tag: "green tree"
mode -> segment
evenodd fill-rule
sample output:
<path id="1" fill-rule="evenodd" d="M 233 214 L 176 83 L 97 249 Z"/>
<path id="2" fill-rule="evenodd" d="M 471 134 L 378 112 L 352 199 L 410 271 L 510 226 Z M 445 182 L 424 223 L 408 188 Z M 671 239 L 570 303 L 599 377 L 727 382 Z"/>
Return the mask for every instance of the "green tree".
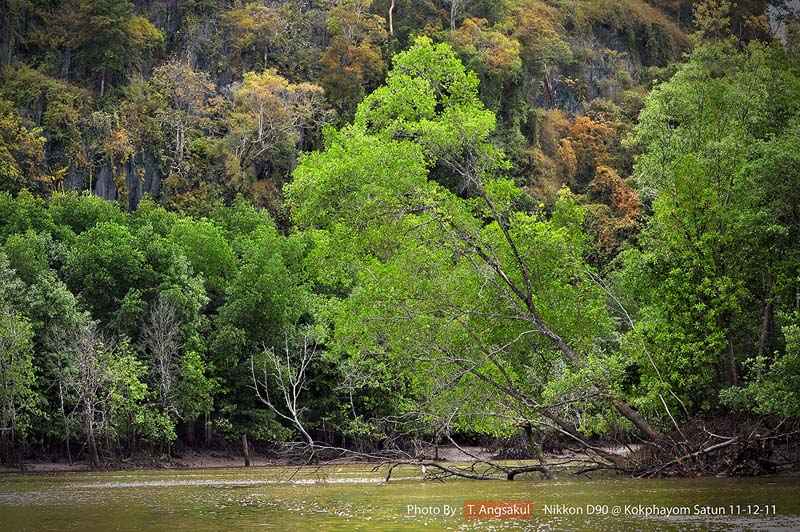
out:
<path id="1" fill-rule="evenodd" d="M 212 308 L 217 308 L 223 303 L 226 288 L 230 280 L 235 274 L 237 267 L 236 257 L 230 244 L 218 226 L 207 220 L 195 220 L 188 218 L 180 218 L 172 227 L 170 237 L 179 247 L 191 266 L 193 271 L 203 276 L 206 290 L 211 300 Z"/>
<path id="2" fill-rule="evenodd" d="M 69 7 L 63 17 L 68 37 L 67 46 L 75 51 L 77 57 L 85 70 L 99 77 L 100 95 L 104 95 L 107 83 L 124 79 L 132 68 L 141 68 L 143 60 L 150 54 L 156 52 L 163 46 L 164 40 L 163 35 L 145 17 L 134 15 L 134 6 L 130 1 L 96 0 L 77 0 L 76 5 Z"/>
<path id="3" fill-rule="evenodd" d="M 313 299 L 306 288 L 301 269 L 305 252 L 304 240 L 279 234 L 272 220 L 265 214 L 258 213 L 241 201 L 231 222 L 241 224 L 232 243 L 240 265 L 227 286 L 224 305 L 219 308 L 215 320 L 215 330 L 211 336 L 209 359 L 216 371 L 212 376 L 221 378 L 225 385 L 223 398 L 219 407 L 226 419 L 244 432 L 266 439 L 272 439 L 282 431 L 271 414 L 256 406 L 250 367 L 250 357 L 261 350 L 274 346 L 280 350 L 286 338 L 287 331 L 292 331 L 297 324 L 310 319 Z M 225 436 L 238 438 L 241 434 L 231 430 Z M 242 220 L 249 215 L 251 220 Z"/>
<path id="4" fill-rule="evenodd" d="M 52 217 L 54 224 L 60 228 L 62 233 L 66 231 L 76 234 L 83 233 L 101 223 L 107 222 L 120 224 L 124 222 L 125 216 L 115 204 L 88 193 L 82 194 L 75 192 L 64 194 L 55 194 L 48 200 L 47 213 Z"/>
<path id="5" fill-rule="evenodd" d="M 24 233 L 29 230 L 40 232 L 56 230 L 52 218 L 46 208 L 44 200 L 40 197 L 35 196 L 27 190 L 23 190 L 14 198 L 6 192 L 0 192 L 0 234 L 4 239 L 15 233 Z"/>
<path id="6" fill-rule="evenodd" d="M 36 380 L 33 367 L 33 332 L 28 321 L 17 313 L 4 301 L 0 301 L 0 462 L 7 465 L 15 465 L 18 461 L 16 453 L 24 442 L 31 424 L 32 418 L 38 411 L 37 407 L 40 398 L 36 390 Z M 0 263 L 3 258 L 0 254 Z"/>
<path id="7" fill-rule="evenodd" d="M 107 323 L 114 317 L 124 304 L 142 306 L 146 309 L 146 304 L 141 301 L 141 290 L 152 286 L 155 274 L 138 242 L 127 227 L 113 222 L 105 222 L 97 225 L 78 236 L 69 255 L 66 267 L 68 283 L 72 291 L 77 294 L 91 311 L 93 316 Z"/>
<path id="8" fill-rule="evenodd" d="M 647 359 L 636 362 L 643 372 L 642 387 L 664 391 L 665 386 L 679 395 L 691 414 L 715 406 L 720 388 L 739 383 L 742 363 L 748 354 L 769 355 L 768 344 L 775 345 L 776 309 L 791 309 L 797 264 L 797 218 L 784 202 L 796 199 L 797 170 L 788 162 L 797 158 L 796 133 L 798 83 L 797 66 L 780 47 L 752 44 L 739 52 L 729 41 L 698 45 L 691 58 L 672 79 L 654 90 L 642 112 L 635 136 L 646 150 L 635 167 L 642 195 L 652 203 L 653 214 L 640 238 L 641 250 L 625 253 L 625 269 L 619 280 L 639 307 L 640 331 L 648 343 L 657 371 Z M 653 401 L 659 402 L 656 392 L 650 394 Z"/>
<path id="9" fill-rule="evenodd" d="M 332 232 L 330 241 L 351 251 L 331 256 L 351 259 L 344 265 L 357 279 L 336 327 L 340 349 L 364 361 L 381 353 L 397 372 L 413 383 L 412 392 L 431 399 L 449 383 L 464 391 L 478 381 L 491 393 L 484 404 L 515 402 L 515 414 L 524 419 L 546 419 L 581 439 L 570 419 L 575 410 L 556 413 L 551 405 L 569 403 L 570 383 L 584 393 L 577 401 L 590 412 L 610 405 L 650 439 L 660 435 L 613 390 L 614 375 L 603 367 L 607 354 L 598 346 L 609 324 L 602 294 L 593 282 L 580 255 L 586 241 L 581 232 L 582 216 L 573 199 L 565 194 L 552 221 L 516 210 L 521 193 L 502 173 L 508 167 L 502 153 L 489 142 L 495 124 L 494 115 L 483 107 L 477 96 L 477 77 L 467 73 L 449 46 L 419 39 L 409 51 L 397 55 L 386 83 L 360 104 L 354 124 L 328 136 L 325 151 L 304 157 L 286 194 L 297 208 L 296 219 L 303 227 L 319 227 Z M 454 419 L 458 410 L 454 401 L 438 416 Z M 428 177 L 445 181 L 467 198 L 460 198 Z M 490 411 L 472 411 L 469 417 L 492 417 Z M 596 389 L 597 402 L 588 399 Z"/>
<path id="10" fill-rule="evenodd" d="M 752 366 L 754 376 L 747 385 L 742 387 L 733 387 L 721 391 L 721 398 L 725 404 L 740 410 L 754 412 L 765 415 L 773 415 L 783 420 L 795 420 L 800 414 L 800 359 L 800 327 L 795 324 L 784 326 L 783 333 L 786 340 L 786 347 L 784 352 L 777 353 L 775 357 L 755 357 L 747 362 Z M 798 321 L 796 316 L 794 322 Z"/>
<path id="11" fill-rule="evenodd" d="M 103 441 L 119 444 L 127 438 L 131 452 L 135 450 L 137 434 L 149 441 L 171 441 L 175 438 L 174 427 L 169 417 L 152 406 L 152 398 L 144 381 L 146 370 L 144 363 L 136 359 L 126 338 L 118 340 L 106 336 L 96 323 L 89 322 L 80 325 L 69 338 L 67 344 L 73 362 L 69 365 L 66 381 L 72 393 L 73 411 L 80 420 L 88 451 L 91 465 L 95 469 L 100 466 L 100 452 Z"/>
<path id="12" fill-rule="evenodd" d="M 38 234 L 31 229 L 23 233 L 9 235 L 4 246 L 11 266 L 22 280 L 30 285 L 35 283 L 39 277 L 49 270 L 47 247 L 51 243 L 50 234 Z"/>
<path id="13" fill-rule="evenodd" d="M 194 444 L 195 433 L 194 429 L 195 423 L 201 416 L 205 416 L 206 434 L 210 434 L 210 427 L 209 416 L 214 407 L 214 399 L 220 387 L 219 379 L 209 377 L 210 372 L 207 361 L 195 351 L 187 351 L 180 360 L 178 372 L 180 378 L 177 384 L 176 399 L 176 406 L 188 428 L 187 440 L 190 445 Z"/>

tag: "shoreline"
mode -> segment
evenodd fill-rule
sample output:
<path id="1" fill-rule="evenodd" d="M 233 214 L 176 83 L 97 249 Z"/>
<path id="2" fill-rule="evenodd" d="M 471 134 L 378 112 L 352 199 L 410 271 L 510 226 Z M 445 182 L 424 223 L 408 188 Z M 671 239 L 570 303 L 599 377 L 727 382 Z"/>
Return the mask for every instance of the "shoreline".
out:
<path id="1" fill-rule="evenodd" d="M 0 475 L 9 474 L 108 471 L 123 471 L 177 469 L 226 469 L 246 467 L 244 456 L 221 451 L 200 451 L 190 450 L 173 456 L 170 460 L 162 460 L 150 455 L 142 455 L 131 458 L 109 460 L 98 469 L 92 469 L 88 461 L 75 461 L 71 466 L 63 457 L 57 460 L 47 459 L 36 459 L 23 462 L 20 467 L 0 467 Z M 444 463 L 473 463 L 476 457 L 488 461 L 505 461 L 509 459 L 496 458 L 495 454 L 477 446 L 462 446 L 461 450 L 451 446 L 440 446 L 437 458 L 426 457 L 426 459 Z M 252 467 L 296 467 L 297 465 L 286 460 L 262 454 L 251 453 Z M 345 461 L 336 461 L 335 464 L 361 464 L 370 462 L 347 460 Z M 563 455 L 549 453 L 546 457 L 550 460 L 564 459 Z"/>
<path id="2" fill-rule="evenodd" d="M 70 464 L 64 459 L 37 459 L 25 461 L 18 467 L 0 467 L 0 476 L 13 475 L 62 473 L 115 472 L 135 471 L 225 469 L 247 469 L 244 456 L 224 451 L 204 451 L 188 450 L 175 456 L 168 460 L 163 460 L 151 455 L 141 455 L 130 458 L 113 459 L 106 462 L 98 469 L 92 469 L 88 461 L 77 461 Z M 532 462 L 532 459 L 502 459 L 483 448 L 475 446 L 464 446 L 460 448 L 448 446 L 439 447 L 437 458 L 428 457 L 424 460 L 452 464 L 472 464 L 478 459 L 497 462 Z M 277 467 L 299 467 L 296 463 L 270 455 L 251 453 L 252 468 Z M 558 467 L 559 461 L 589 458 L 575 453 L 546 453 L 545 457 L 549 465 Z M 320 466 L 361 465 L 367 464 L 373 466 L 377 463 L 353 460 L 344 460 L 314 465 Z M 800 476 L 800 472 L 790 469 L 770 474 L 756 475 L 757 478 Z M 605 450 L 616 453 L 622 457 L 637 450 L 638 446 L 631 448 L 608 445 Z M 715 475 L 701 475 L 705 478 L 710 478 Z M 734 475 L 726 478 L 738 478 Z M 567 471 L 561 470 L 559 475 Z"/>
<path id="3" fill-rule="evenodd" d="M 163 460 L 150 456 L 145 456 L 123 459 L 110 460 L 98 469 L 92 469 L 88 461 L 75 461 L 70 465 L 65 459 L 53 460 L 40 459 L 25 461 L 18 467 L 0 467 L 0 474 L 55 473 L 61 472 L 124 471 L 171 469 L 216 469 L 245 467 L 244 457 L 231 455 L 220 452 L 207 452 L 189 451 L 167 460 Z M 253 455 L 253 467 L 278 466 L 284 466 L 289 464 L 277 459 Z"/>

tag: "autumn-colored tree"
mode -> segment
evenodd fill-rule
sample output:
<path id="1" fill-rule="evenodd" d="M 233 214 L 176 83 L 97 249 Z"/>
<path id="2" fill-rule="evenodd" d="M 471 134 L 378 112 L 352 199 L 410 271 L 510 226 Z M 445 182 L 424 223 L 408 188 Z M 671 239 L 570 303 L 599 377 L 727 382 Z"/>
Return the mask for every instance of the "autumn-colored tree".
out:
<path id="1" fill-rule="evenodd" d="M 476 72 L 481 80 L 480 89 L 482 98 L 490 108 L 499 111 L 512 106 L 512 102 L 507 101 L 509 93 L 513 94 L 513 88 L 522 69 L 522 62 L 520 56 L 520 43 L 515 39 L 506 35 L 496 27 L 490 27 L 486 19 L 467 18 L 459 28 L 449 33 L 451 42 L 467 68 Z"/>
<path id="2" fill-rule="evenodd" d="M 27 127 L 25 122 L 10 102 L 4 99 L 0 99 L 0 190 L 16 192 L 22 188 L 37 189 L 42 189 L 34 179 L 41 173 L 38 167 L 42 161 L 45 139 L 41 134 L 41 128 Z"/>
<path id="3" fill-rule="evenodd" d="M 769 40 L 771 32 L 771 22 L 779 26 L 779 20 L 785 12 L 784 7 L 793 2 L 771 2 L 764 0 L 739 0 L 735 2 L 728 0 L 705 0 L 694 5 L 693 16 L 694 26 L 696 31 L 695 38 L 716 41 L 722 40 L 733 37 L 741 42 L 755 39 Z M 768 4 L 773 4 L 771 13 L 768 13 Z"/>
<path id="4" fill-rule="evenodd" d="M 321 84 L 325 89 L 326 97 L 338 112 L 341 122 L 351 117 L 357 105 L 367 91 L 375 87 L 381 82 L 387 66 L 383 60 L 381 48 L 386 38 L 386 20 L 382 17 L 368 12 L 372 0 L 341 0 L 330 10 L 327 28 L 333 38 L 320 59 L 322 69 Z"/>
<path id="5" fill-rule="evenodd" d="M 42 150 L 41 169 L 26 177 L 34 179 L 38 176 L 48 176 L 46 189 L 60 189 L 63 185 L 62 180 L 67 178 L 67 173 L 72 174 L 71 178 L 82 182 L 85 176 L 91 176 L 91 158 L 86 145 L 91 142 L 87 137 L 87 125 L 91 119 L 93 100 L 88 91 L 50 77 L 39 71 L 23 65 L 6 68 L 3 76 L 5 97 L 18 109 L 36 110 L 27 114 L 32 126 L 40 128 L 40 133 L 46 140 L 46 149 Z"/>
<path id="6" fill-rule="evenodd" d="M 512 12 L 513 36 L 521 45 L 521 55 L 525 69 L 533 79 L 531 89 L 536 89 L 535 83 L 541 79 L 553 65 L 570 60 L 572 55 L 569 45 L 560 36 L 564 34 L 563 21 L 563 13 L 539 0 L 521 0 L 515 4 Z M 552 87 L 545 87 L 551 91 Z"/>
<path id="7" fill-rule="evenodd" d="M 587 116 L 579 115 L 575 119 L 570 129 L 567 139 L 562 140 L 559 152 L 563 165 L 568 171 L 569 183 L 581 189 L 585 186 L 591 178 L 597 166 L 610 164 L 611 160 L 609 149 L 614 132 L 608 123 L 602 120 L 593 119 Z"/>
<path id="8" fill-rule="evenodd" d="M 126 86 L 121 92 L 120 110 L 119 114 L 127 132 L 131 138 L 131 142 L 140 149 L 158 150 L 164 145 L 166 140 L 165 131 L 162 130 L 159 117 L 167 115 L 167 100 L 164 94 L 158 91 L 154 84 L 144 80 L 137 80 Z"/>
<path id="9" fill-rule="evenodd" d="M 244 173 L 249 172 L 251 177 L 258 178 L 268 171 L 267 166 L 276 166 L 274 159 L 277 149 L 283 146 L 293 148 L 302 141 L 306 128 L 317 128 L 324 119 L 323 104 L 323 88 L 310 83 L 291 84 L 274 70 L 267 70 L 259 74 L 247 72 L 242 83 L 233 90 L 233 111 L 230 117 L 230 130 L 228 138 L 237 159 L 243 182 L 250 180 L 244 177 Z"/>
<path id="10" fill-rule="evenodd" d="M 461 26 L 452 33 L 452 41 L 457 49 L 462 49 L 477 60 L 476 66 L 480 67 L 479 74 L 502 75 L 519 72 L 521 66 L 519 42 L 507 36 L 497 29 L 488 25 L 488 21 L 484 19 L 467 18 Z"/>
<path id="11" fill-rule="evenodd" d="M 222 145 L 215 139 L 217 124 L 224 118 L 226 111 L 226 101 L 216 93 L 215 87 L 207 73 L 193 70 L 190 66 L 176 61 L 172 61 L 156 68 L 151 82 L 167 103 L 157 115 L 169 147 L 167 178 L 164 183 L 169 200 L 177 206 L 186 207 L 216 196 L 220 180 L 225 180 L 225 155 Z M 214 182 L 209 183 L 204 177 L 214 176 Z"/>
<path id="12" fill-rule="evenodd" d="M 526 127 L 522 130 L 530 143 L 527 153 L 529 168 L 528 189 L 531 195 L 548 206 L 553 207 L 559 196 L 559 192 L 564 184 L 565 177 L 569 172 L 562 168 L 562 161 L 569 158 L 565 152 L 560 155 L 561 141 L 569 133 L 570 121 L 564 113 L 556 109 L 546 110 L 541 109 L 532 112 L 528 118 Z"/>
<path id="13" fill-rule="evenodd" d="M 598 200 L 606 202 L 611 206 L 615 214 L 622 219 L 633 223 L 640 214 L 640 201 L 634 189 L 620 177 L 616 170 L 608 166 L 601 165 L 596 168 L 594 178 L 589 184 L 589 189 L 592 195 Z"/>
<path id="14" fill-rule="evenodd" d="M 696 4 L 693 11 L 694 22 L 697 38 L 708 40 L 718 40 L 730 36 L 729 30 L 731 23 L 730 17 L 732 6 L 730 0 L 706 0 Z"/>
<path id="15" fill-rule="evenodd" d="M 594 177 L 588 186 L 588 194 L 590 203 L 587 207 L 589 231 L 594 235 L 594 250 L 600 260 L 605 262 L 617 253 L 622 243 L 639 224 L 640 206 L 640 200 L 637 194 L 630 184 L 623 180 L 614 168 L 605 165 L 601 165 L 596 168 Z"/>
<path id="16" fill-rule="evenodd" d="M 286 22 L 277 8 L 256 3 L 248 3 L 243 6 L 232 9 L 224 13 L 222 17 L 222 25 L 229 33 L 232 50 L 232 60 L 237 63 L 239 69 L 248 69 L 257 65 L 266 68 L 271 62 L 274 49 L 286 47 L 288 36 L 284 30 Z"/>
<path id="17" fill-rule="evenodd" d="M 544 154 L 550 157 L 555 157 L 561 140 L 567 136 L 571 125 L 569 118 L 564 112 L 556 109 L 539 111 L 539 115 L 536 119 L 536 129 L 534 135 L 534 144 L 542 150 Z"/>

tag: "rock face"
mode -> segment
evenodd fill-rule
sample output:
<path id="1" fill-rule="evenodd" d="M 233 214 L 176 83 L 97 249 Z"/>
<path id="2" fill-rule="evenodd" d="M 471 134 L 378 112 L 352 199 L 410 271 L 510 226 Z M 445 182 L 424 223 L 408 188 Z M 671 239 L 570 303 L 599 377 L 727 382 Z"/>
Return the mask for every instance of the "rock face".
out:
<path id="1" fill-rule="evenodd" d="M 76 169 L 74 162 L 70 163 L 68 171 L 66 175 L 64 184 L 67 191 L 77 191 L 84 190 L 86 187 L 84 176 L 80 175 Z"/>
<path id="2" fill-rule="evenodd" d="M 150 151 L 143 151 L 132 159 L 122 164 L 115 170 L 109 161 L 104 161 L 96 168 L 91 184 L 93 194 L 106 200 L 113 201 L 120 199 L 127 200 L 128 210 L 135 210 L 145 194 L 149 193 L 154 198 L 159 198 L 162 181 L 162 176 L 154 156 Z M 71 164 L 65 177 L 64 186 L 67 191 L 78 191 L 87 190 L 90 185 L 88 177 L 76 169 L 75 165 Z M 124 185 L 123 189 L 118 188 Z"/>
<path id="3" fill-rule="evenodd" d="M 105 160 L 101 165 L 99 170 L 95 178 L 93 193 L 102 198 L 108 200 L 116 200 L 118 196 L 118 192 L 116 184 L 114 180 L 111 163 Z"/>
<path id="4" fill-rule="evenodd" d="M 125 183 L 127 194 L 128 208 L 132 210 L 136 209 L 144 194 L 149 193 L 155 198 L 158 197 L 160 191 L 162 178 L 156 162 L 151 152 L 145 151 L 138 154 L 135 158 L 124 165 Z"/>

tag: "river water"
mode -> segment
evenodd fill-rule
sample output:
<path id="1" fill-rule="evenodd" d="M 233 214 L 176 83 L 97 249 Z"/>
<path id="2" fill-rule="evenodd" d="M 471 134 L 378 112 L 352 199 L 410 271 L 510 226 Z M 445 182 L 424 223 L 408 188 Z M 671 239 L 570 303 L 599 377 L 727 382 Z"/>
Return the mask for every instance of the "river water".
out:
<path id="1" fill-rule="evenodd" d="M 194 531 L 349 531 L 520 530 L 543 531 L 781 531 L 800 530 L 800 478 L 641 480 L 620 478 L 494 481 L 449 480 L 445 482 L 423 481 L 411 470 L 397 472 L 390 482 L 384 482 L 385 471 L 374 471 L 368 466 L 351 465 L 296 469 L 276 467 L 227 469 L 21 474 L 0 475 L 0 531 Z M 524 519 L 464 519 L 464 502 L 489 500 L 528 501 L 532 516 Z"/>

